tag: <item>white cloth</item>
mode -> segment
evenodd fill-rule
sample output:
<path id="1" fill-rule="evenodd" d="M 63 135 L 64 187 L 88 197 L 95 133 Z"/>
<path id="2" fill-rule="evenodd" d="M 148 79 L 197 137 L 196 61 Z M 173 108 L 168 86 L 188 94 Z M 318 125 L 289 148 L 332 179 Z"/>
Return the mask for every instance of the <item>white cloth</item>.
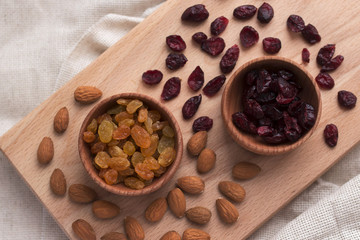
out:
<path id="1" fill-rule="evenodd" d="M 0 57 L 0 135 L 4 133 L 28 113 L 124 35 L 145 17 L 153 11 L 163 0 L 114 0 L 82 1 L 20 0 L 16 1 L 4 0 L 0 2 Z M 336 165 L 251 236 L 251 239 L 360 239 L 360 175 L 360 164 L 358 160 L 360 156 L 360 146 L 357 146 Z M 0 154 L 0 239 L 68 239 L 29 189 L 5 157 Z"/>

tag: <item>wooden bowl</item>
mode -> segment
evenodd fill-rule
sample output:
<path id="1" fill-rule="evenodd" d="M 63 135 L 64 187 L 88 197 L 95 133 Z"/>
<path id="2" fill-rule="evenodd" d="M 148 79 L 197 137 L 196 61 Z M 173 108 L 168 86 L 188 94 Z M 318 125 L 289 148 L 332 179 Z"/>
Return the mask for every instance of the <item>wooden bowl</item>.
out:
<path id="1" fill-rule="evenodd" d="M 102 101 L 91 110 L 86 117 L 81 127 L 78 140 L 78 148 L 81 160 L 86 170 L 94 181 L 103 188 L 108 191 L 119 195 L 128 196 L 135 196 L 148 194 L 157 190 L 167 183 L 174 175 L 180 164 L 183 152 L 183 142 L 180 127 L 171 112 L 160 103 L 151 97 L 137 93 L 123 93 L 114 95 Z M 176 157 L 174 161 L 160 178 L 154 178 L 154 181 L 149 185 L 140 190 L 131 189 L 122 184 L 110 185 L 106 184 L 98 175 L 98 171 L 93 164 L 93 157 L 90 151 L 90 148 L 87 143 L 83 141 L 82 136 L 92 119 L 98 117 L 117 104 L 116 100 L 120 98 L 133 99 L 139 99 L 152 110 L 156 110 L 160 112 L 163 119 L 168 121 L 170 126 L 174 129 L 175 135 L 175 143 Z"/>
<path id="2" fill-rule="evenodd" d="M 239 145 L 248 150 L 261 155 L 273 155 L 286 153 L 298 147 L 308 139 L 315 130 L 320 120 L 322 103 L 321 103 L 320 92 L 312 76 L 304 67 L 289 59 L 275 56 L 266 56 L 249 61 L 236 70 L 230 78 L 227 83 L 222 96 L 221 109 L 222 107 L 222 116 L 227 129 L 231 136 Z M 287 69 L 293 72 L 296 78 L 298 83 L 302 86 L 303 90 L 299 94 L 300 98 L 313 106 L 317 115 L 315 125 L 297 141 L 293 143 L 285 143 L 277 145 L 272 145 L 263 141 L 260 137 L 243 132 L 236 128 L 232 121 L 232 114 L 242 110 L 241 98 L 244 85 L 243 79 L 246 73 L 255 68 L 264 68 L 272 70 Z"/>

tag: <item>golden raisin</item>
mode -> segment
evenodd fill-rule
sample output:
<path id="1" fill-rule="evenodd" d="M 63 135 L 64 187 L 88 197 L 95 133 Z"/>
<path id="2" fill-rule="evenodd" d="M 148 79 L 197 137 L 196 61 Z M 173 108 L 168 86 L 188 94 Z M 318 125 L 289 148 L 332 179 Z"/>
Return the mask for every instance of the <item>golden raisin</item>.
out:
<path id="1" fill-rule="evenodd" d="M 168 136 L 162 136 L 159 142 L 158 147 L 157 149 L 160 154 L 167 148 L 170 147 L 174 148 L 175 142 L 174 143 L 174 138 L 166 137 Z"/>
<path id="2" fill-rule="evenodd" d="M 155 131 L 162 130 L 166 125 L 167 127 L 168 123 L 167 121 L 161 121 L 163 122 L 156 121 L 158 122 L 153 123 L 152 127 L 153 131 Z"/>
<path id="3" fill-rule="evenodd" d="M 148 148 L 151 144 L 150 134 L 143 128 L 137 125 L 135 125 L 131 130 L 131 135 L 135 142 L 137 146 L 144 148 Z"/>
<path id="4" fill-rule="evenodd" d="M 142 163 L 144 160 L 144 156 L 139 152 L 134 152 L 133 156 L 132 154 L 131 162 L 133 167 L 135 167 L 138 163 Z"/>
<path id="5" fill-rule="evenodd" d="M 144 123 L 145 128 L 149 134 L 152 134 L 153 132 L 152 125 L 153 123 L 151 118 L 147 118 L 147 119 Z"/>
<path id="6" fill-rule="evenodd" d="M 162 167 L 160 164 L 160 168 L 156 170 L 153 170 L 154 174 L 155 177 L 159 177 L 165 172 L 167 168 L 166 167 Z"/>
<path id="7" fill-rule="evenodd" d="M 127 143 L 126 141 L 123 147 L 123 150 L 126 154 L 130 156 L 133 155 L 136 150 L 135 146 L 134 145 L 131 141 L 127 141 Z"/>
<path id="8" fill-rule="evenodd" d="M 153 134 L 152 136 L 151 134 L 150 140 L 151 138 L 151 143 L 149 147 L 147 148 L 141 148 L 141 151 L 142 155 L 146 157 L 147 156 L 151 156 L 156 152 L 158 144 L 159 138 L 157 134 Z"/>
<path id="9" fill-rule="evenodd" d="M 121 98 L 117 100 L 117 104 L 125 106 L 129 104 L 128 103 L 132 100 L 128 99 L 123 99 Z"/>
<path id="10" fill-rule="evenodd" d="M 113 157 L 109 159 L 108 162 L 109 167 L 116 170 L 117 171 L 121 171 L 125 170 L 130 167 L 130 163 L 128 159 L 127 158 L 117 157 Z"/>
<path id="11" fill-rule="evenodd" d="M 174 130 L 169 126 L 165 126 L 162 130 L 163 135 L 168 137 L 172 137 L 171 138 L 175 136 Z"/>
<path id="12" fill-rule="evenodd" d="M 117 123 L 120 123 L 122 120 L 127 119 L 133 119 L 133 114 L 130 114 L 125 111 L 123 112 L 118 113 L 120 114 L 116 114 L 114 118 Z"/>
<path id="13" fill-rule="evenodd" d="M 109 147 L 108 150 L 109 154 L 113 157 L 119 157 L 126 158 L 128 157 L 126 153 L 124 153 L 122 149 L 118 146 L 111 146 L 113 147 Z"/>
<path id="14" fill-rule="evenodd" d="M 126 107 L 126 111 L 130 114 L 132 114 L 136 112 L 138 108 L 141 108 L 139 107 L 143 106 L 143 102 L 139 100 L 135 99 L 136 100 L 131 100 Z"/>
<path id="15" fill-rule="evenodd" d="M 119 125 L 125 125 L 130 127 L 134 125 L 135 123 L 136 122 L 132 119 L 124 119 L 123 121 L 122 119 L 119 123 Z"/>
<path id="16" fill-rule="evenodd" d="M 126 139 L 129 135 L 130 137 L 130 127 L 126 125 L 118 125 L 120 126 L 116 128 L 113 132 L 112 137 L 117 140 L 119 140 Z"/>
<path id="17" fill-rule="evenodd" d="M 127 168 L 127 169 L 120 171 L 119 170 L 119 175 L 124 177 L 133 175 L 135 172 L 133 168 Z"/>
<path id="18" fill-rule="evenodd" d="M 150 117 L 154 123 L 155 122 L 156 122 L 160 120 L 161 119 L 161 115 L 158 111 L 154 110 L 150 110 L 149 112 L 148 110 L 148 117 Z"/>
<path id="19" fill-rule="evenodd" d="M 101 122 L 104 122 L 102 121 L 107 120 L 111 122 L 112 120 L 111 116 L 108 114 L 107 113 L 100 115 L 97 119 L 97 124 L 101 124 Z"/>
<path id="20" fill-rule="evenodd" d="M 127 187 L 138 190 L 143 189 L 145 186 L 144 182 L 143 182 L 137 178 L 133 177 L 128 177 L 124 179 L 124 183 Z"/>
<path id="21" fill-rule="evenodd" d="M 101 142 L 98 142 L 94 144 L 91 148 L 91 152 L 92 154 L 96 154 L 100 152 L 105 150 L 106 148 L 106 144 Z"/>
<path id="22" fill-rule="evenodd" d="M 119 144 L 121 142 L 119 140 L 113 139 L 106 145 L 109 147 L 115 146 Z"/>
<path id="23" fill-rule="evenodd" d="M 141 107 L 138 113 L 138 122 L 142 123 L 146 121 L 148 117 L 148 110 L 146 108 L 142 107 Z"/>
<path id="24" fill-rule="evenodd" d="M 87 127 L 87 131 L 90 131 L 94 133 L 95 134 L 97 133 L 97 129 L 98 125 L 97 120 L 94 118 Z"/>
<path id="25" fill-rule="evenodd" d="M 83 139 L 85 142 L 90 143 L 94 142 L 96 139 L 96 137 L 94 133 L 90 131 L 87 131 L 83 133 Z"/>
<path id="26" fill-rule="evenodd" d="M 149 168 L 147 169 L 154 171 L 152 170 L 157 170 L 161 167 L 160 166 L 158 162 L 155 158 L 150 156 L 151 157 L 146 157 L 144 161 L 143 160 L 143 164 L 144 164 Z"/>
<path id="27" fill-rule="evenodd" d="M 148 180 L 149 180 L 153 179 L 154 175 L 154 173 L 149 169 L 147 164 L 141 163 L 140 163 L 136 165 L 135 170 L 135 171 L 141 179 Z"/>
<path id="28" fill-rule="evenodd" d="M 107 152 L 102 151 L 100 153 L 99 151 L 95 157 L 94 161 L 97 166 L 101 168 L 107 168 L 109 167 L 108 164 L 109 159 L 110 161 L 110 157 Z"/>
<path id="29" fill-rule="evenodd" d="M 107 111 L 107 114 L 114 115 L 118 114 L 119 113 L 125 111 L 125 107 L 121 105 L 117 105 L 119 106 L 116 106 L 112 108 Z"/>
<path id="30" fill-rule="evenodd" d="M 166 167 L 170 165 L 174 160 L 176 155 L 176 152 L 174 148 L 172 147 L 168 147 L 161 153 L 158 159 L 159 164 L 164 167 Z"/>
<path id="31" fill-rule="evenodd" d="M 110 169 L 104 173 L 104 179 L 107 184 L 112 185 L 116 183 L 117 183 L 118 176 L 118 172 L 117 171 L 113 169 Z"/>
<path id="32" fill-rule="evenodd" d="M 111 122 L 107 120 L 104 120 L 100 123 L 98 131 L 99 137 L 101 142 L 105 143 L 109 143 L 112 140 L 113 128 L 112 122 Z"/>

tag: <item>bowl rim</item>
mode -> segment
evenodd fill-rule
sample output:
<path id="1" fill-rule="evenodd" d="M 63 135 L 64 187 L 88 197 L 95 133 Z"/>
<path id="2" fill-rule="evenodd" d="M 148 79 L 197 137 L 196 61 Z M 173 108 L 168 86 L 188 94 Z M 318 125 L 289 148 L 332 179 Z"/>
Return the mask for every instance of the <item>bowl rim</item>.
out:
<path id="1" fill-rule="evenodd" d="M 80 128 L 78 139 L 78 150 L 81 161 L 86 171 L 94 182 L 107 191 L 118 195 L 127 196 L 137 196 L 149 194 L 157 190 L 167 183 L 174 175 L 178 168 L 181 162 L 183 153 L 183 139 L 180 127 L 176 119 L 171 112 L 163 104 L 149 96 L 140 93 L 128 92 L 116 94 L 104 99 L 92 108 L 85 117 Z M 110 185 L 106 184 L 104 180 L 99 177 L 97 171 L 90 160 L 88 159 L 89 147 L 86 142 L 83 141 L 82 137 L 87 125 L 100 108 L 108 104 L 115 103 L 118 98 L 138 99 L 144 102 L 144 104 L 157 106 L 156 108 L 152 107 L 153 110 L 157 110 L 160 112 L 174 129 L 175 135 L 174 137 L 175 141 L 176 156 L 173 162 L 163 175 L 147 186 L 139 190 L 129 188 L 121 184 Z M 103 114 L 104 110 L 97 113 Z M 164 116 L 165 112 L 166 116 Z"/>

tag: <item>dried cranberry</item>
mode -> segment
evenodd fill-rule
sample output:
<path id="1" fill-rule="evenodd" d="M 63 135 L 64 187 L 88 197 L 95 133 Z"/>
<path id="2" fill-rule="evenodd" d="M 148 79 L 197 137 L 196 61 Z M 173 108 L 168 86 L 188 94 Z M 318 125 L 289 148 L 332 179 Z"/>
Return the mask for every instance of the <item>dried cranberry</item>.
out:
<path id="1" fill-rule="evenodd" d="M 258 12 L 257 19 L 262 23 L 269 23 L 273 17 L 274 15 L 274 11 L 271 5 L 265 2 L 259 7 Z"/>
<path id="2" fill-rule="evenodd" d="M 294 99 L 297 93 L 297 90 L 294 85 L 293 85 L 281 78 L 279 78 L 277 82 L 278 83 L 278 87 L 279 93 L 283 95 L 286 98 L 290 98 Z"/>
<path id="3" fill-rule="evenodd" d="M 240 41 L 243 47 L 248 48 L 252 46 L 257 43 L 259 39 L 259 35 L 258 33 L 253 27 L 249 26 L 244 26 L 240 33 Z"/>
<path id="4" fill-rule="evenodd" d="M 248 100 L 244 102 L 244 114 L 255 119 L 260 119 L 264 117 L 264 113 L 259 103 L 252 99 L 248 99 Z"/>
<path id="5" fill-rule="evenodd" d="M 261 137 L 272 136 L 274 132 L 274 129 L 272 127 L 268 126 L 261 126 L 257 128 L 257 134 Z"/>
<path id="6" fill-rule="evenodd" d="M 201 66 L 197 66 L 193 72 L 190 75 L 188 79 L 188 84 L 190 88 L 194 91 L 198 91 L 203 86 L 204 82 L 204 73 L 200 67 Z"/>
<path id="7" fill-rule="evenodd" d="M 313 44 L 317 43 L 317 42 L 321 41 L 321 37 L 318 32 L 316 28 L 311 24 L 309 24 L 305 26 L 305 27 L 301 32 L 303 37 L 308 43 Z"/>
<path id="8" fill-rule="evenodd" d="M 157 84 L 162 80 L 163 76 L 162 72 L 158 70 L 149 70 L 145 72 L 144 72 L 142 76 L 142 78 L 143 82 L 149 85 L 153 85 Z"/>
<path id="9" fill-rule="evenodd" d="M 245 79 L 246 83 L 251 86 L 252 85 L 256 84 L 257 80 L 259 76 L 259 72 L 256 70 L 252 70 L 250 71 L 246 74 Z"/>
<path id="10" fill-rule="evenodd" d="M 289 104 L 288 108 L 288 112 L 291 116 L 296 117 L 298 116 L 301 110 L 302 106 L 304 103 L 304 102 L 300 100 L 296 101 L 295 100 Z"/>
<path id="11" fill-rule="evenodd" d="M 183 40 L 181 36 L 177 35 L 171 35 L 166 38 L 166 43 L 170 49 L 174 51 L 179 52 L 184 51 L 182 50 L 186 49 L 186 44 L 184 40 Z"/>
<path id="12" fill-rule="evenodd" d="M 203 91 L 205 95 L 210 97 L 216 94 L 221 88 L 225 82 L 226 78 L 224 75 L 220 75 L 209 81 L 203 89 Z"/>
<path id="13" fill-rule="evenodd" d="M 192 39 L 199 44 L 201 44 L 208 38 L 206 34 L 202 32 L 198 32 L 192 35 Z"/>
<path id="14" fill-rule="evenodd" d="M 185 10 L 180 18 L 184 21 L 200 22 L 205 20 L 209 17 L 209 13 L 203 4 L 197 4 L 195 5 L 190 7 Z"/>
<path id="15" fill-rule="evenodd" d="M 220 37 L 213 37 L 204 41 L 201 46 L 202 50 L 213 56 L 217 56 L 218 55 L 223 51 L 225 47 L 225 43 L 223 39 Z"/>
<path id="16" fill-rule="evenodd" d="M 210 118 L 206 116 L 204 116 L 197 118 L 194 122 L 192 128 L 194 133 L 201 131 L 208 131 L 212 128 L 213 124 L 213 119 Z"/>
<path id="17" fill-rule="evenodd" d="M 185 102 L 182 109 L 183 118 L 185 119 L 189 119 L 193 116 L 194 116 L 198 109 L 200 105 L 202 99 L 202 95 L 200 93 L 200 95 L 192 97 Z"/>
<path id="18" fill-rule="evenodd" d="M 255 134 L 257 133 L 257 129 L 255 124 L 249 120 L 247 116 L 243 113 L 239 112 L 232 114 L 232 120 L 235 126 L 241 130 L 245 131 L 246 132 Z"/>
<path id="19" fill-rule="evenodd" d="M 261 126 L 268 126 L 272 127 L 273 124 L 271 119 L 266 117 L 258 120 L 258 125 Z"/>
<path id="20" fill-rule="evenodd" d="M 279 76 L 285 80 L 288 81 L 294 77 L 294 74 L 292 72 L 285 70 L 279 70 L 278 73 Z"/>
<path id="21" fill-rule="evenodd" d="M 273 120 L 278 120 L 282 118 L 283 117 L 283 113 L 273 104 L 266 104 L 261 107 L 263 111 L 266 116 Z"/>
<path id="22" fill-rule="evenodd" d="M 327 73 L 319 73 L 316 77 L 315 79 L 319 87 L 325 89 L 332 89 L 334 86 L 334 81 L 332 77 Z"/>
<path id="23" fill-rule="evenodd" d="M 180 92 L 181 86 L 181 82 L 180 78 L 176 77 L 171 77 L 165 84 L 161 95 L 161 99 L 166 100 L 168 100 L 172 99 L 177 96 Z"/>
<path id="24" fill-rule="evenodd" d="M 184 54 L 174 53 L 170 53 L 166 59 L 166 66 L 171 70 L 176 70 L 184 66 L 188 60 L 187 59 Z"/>
<path id="25" fill-rule="evenodd" d="M 335 147 L 337 145 L 338 139 L 338 130 L 336 126 L 337 125 L 331 124 L 327 124 L 324 130 L 324 138 L 326 143 L 331 147 Z"/>
<path id="26" fill-rule="evenodd" d="M 310 61 L 310 53 L 308 49 L 307 48 L 303 48 L 302 53 L 302 61 L 305 63 L 309 63 Z"/>
<path id="27" fill-rule="evenodd" d="M 262 44 L 263 42 L 263 48 L 266 53 L 271 54 L 275 54 L 279 52 L 281 48 L 281 43 L 280 39 L 271 37 L 266 37 L 268 38 L 264 38 Z"/>
<path id="28" fill-rule="evenodd" d="M 290 15 L 288 19 L 287 20 L 287 27 L 288 27 L 290 31 L 295 32 L 300 32 L 305 28 L 305 24 L 303 18 L 297 15 Z"/>
<path id="29" fill-rule="evenodd" d="M 354 108 L 356 104 L 357 98 L 353 93 L 348 91 L 343 90 L 338 92 L 338 101 L 340 105 L 344 107 L 349 109 Z"/>
<path id="30" fill-rule="evenodd" d="M 243 95 L 242 97 L 243 101 L 245 101 L 251 98 L 255 98 L 257 95 L 256 91 L 256 87 L 255 85 L 251 85 L 253 86 L 245 87 L 243 91 Z"/>
<path id="31" fill-rule="evenodd" d="M 255 98 L 256 101 L 260 103 L 267 103 L 271 102 L 275 100 L 277 95 L 275 92 L 270 91 L 270 92 L 261 93 L 256 95 Z"/>
<path id="32" fill-rule="evenodd" d="M 342 55 L 340 55 L 336 56 L 336 57 L 332 59 L 324 65 L 322 66 L 321 71 L 322 72 L 332 71 L 337 69 L 341 64 L 343 62 L 344 58 Z"/>
<path id="33" fill-rule="evenodd" d="M 284 133 L 282 132 L 277 132 L 275 133 L 271 136 L 263 137 L 263 140 L 268 143 L 273 144 L 277 144 L 285 142 L 287 138 L 286 137 Z"/>
<path id="34" fill-rule="evenodd" d="M 270 86 L 271 80 L 272 82 L 271 76 L 267 70 L 263 69 L 262 68 L 259 72 L 259 76 L 256 83 L 257 91 L 257 93 L 262 93 L 268 91 Z"/>
<path id="35" fill-rule="evenodd" d="M 243 20 L 245 19 L 249 19 L 254 16 L 257 10 L 257 8 L 253 5 L 243 5 L 234 9 L 233 14 L 233 16 L 239 19 Z"/>
<path id="36" fill-rule="evenodd" d="M 279 93 L 276 98 L 277 103 L 279 103 L 280 105 L 284 105 L 288 106 L 286 105 L 290 103 L 294 100 L 294 97 L 286 97 L 280 93 Z"/>
<path id="37" fill-rule="evenodd" d="M 325 64 L 331 60 L 335 52 L 335 44 L 328 44 L 326 45 L 320 49 L 317 55 L 316 61 L 320 66 L 324 66 Z"/>
<path id="38" fill-rule="evenodd" d="M 299 133 L 303 132 L 302 131 L 301 128 L 298 124 L 298 122 L 296 118 L 295 117 L 291 117 L 288 112 L 284 111 L 283 113 L 283 117 L 285 125 L 285 130 L 287 129 L 291 129 L 297 131 Z"/>
<path id="39" fill-rule="evenodd" d="M 226 17 L 222 16 L 217 18 L 211 23 L 210 29 L 211 33 L 216 36 L 220 35 L 226 28 L 229 22 L 229 21 Z"/>
<path id="40" fill-rule="evenodd" d="M 315 110 L 313 106 L 307 103 L 306 103 L 301 106 L 300 112 L 298 117 L 298 121 L 301 127 L 307 130 L 311 129 L 314 125 L 316 120 L 316 115 Z"/>
<path id="41" fill-rule="evenodd" d="M 240 51 L 238 45 L 234 44 L 231 48 L 228 49 L 222 58 L 220 62 L 220 68 L 223 73 L 227 73 L 231 72 L 234 68 L 239 57 L 239 53 Z"/>

